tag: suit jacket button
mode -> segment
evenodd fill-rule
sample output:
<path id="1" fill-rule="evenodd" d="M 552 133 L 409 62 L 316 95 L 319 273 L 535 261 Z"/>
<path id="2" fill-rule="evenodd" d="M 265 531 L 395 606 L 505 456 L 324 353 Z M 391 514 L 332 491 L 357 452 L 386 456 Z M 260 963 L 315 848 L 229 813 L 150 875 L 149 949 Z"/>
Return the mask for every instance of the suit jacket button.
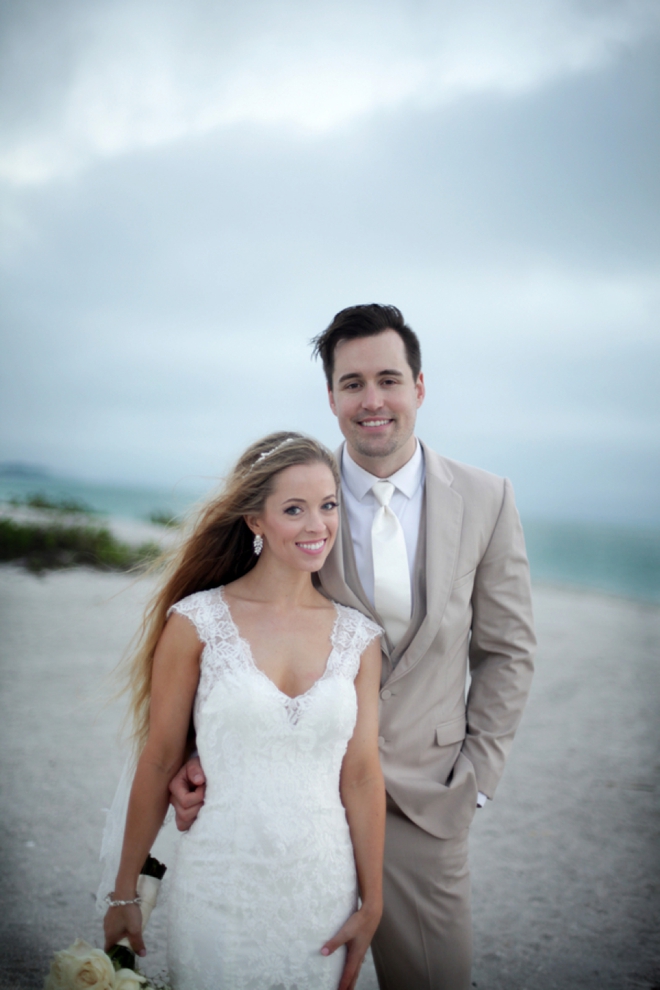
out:
<path id="1" fill-rule="evenodd" d="M 378 740 L 378 743 L 379 747 L 383 746 L 385 742 L 385 740 L 383 736 L 379 736 L 377 742 Z"/>
<path id="2" fill-rule="evenodd" d="M 381 692 L 381 695 L 382 699 L 387 700 L 391 698 L 392 694 L 390 690 L 386 689 Z"/>

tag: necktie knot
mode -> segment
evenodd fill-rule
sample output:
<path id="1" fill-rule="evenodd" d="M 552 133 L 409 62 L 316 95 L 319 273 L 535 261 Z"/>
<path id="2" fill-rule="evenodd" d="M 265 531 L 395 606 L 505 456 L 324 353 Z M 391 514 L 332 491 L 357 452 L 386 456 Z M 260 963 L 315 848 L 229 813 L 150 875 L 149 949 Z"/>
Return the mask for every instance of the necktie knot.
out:
<path id="1" fill-rule="evenodd" d="M 389 481 L 377 481 L 372 487 L 372 491 L 380 506 L 384 507 L 388 506 L 395 491 L 395 487 L 393 483 Z"/>

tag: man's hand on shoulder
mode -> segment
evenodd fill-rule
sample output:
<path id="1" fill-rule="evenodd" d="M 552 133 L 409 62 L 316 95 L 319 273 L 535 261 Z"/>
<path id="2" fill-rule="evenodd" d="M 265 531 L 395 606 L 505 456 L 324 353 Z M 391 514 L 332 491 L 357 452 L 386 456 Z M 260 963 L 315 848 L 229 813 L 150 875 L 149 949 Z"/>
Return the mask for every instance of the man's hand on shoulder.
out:
<path id="1" fill-rule="evenodd" d="M 187 831 L 195 820 L 204 802 L 206 783 L 206 779 L 198 756 L 194 756 L 183 766 L 169 784 L 170 799 L 175 811 L 177 829 L 181 831 Z"/>

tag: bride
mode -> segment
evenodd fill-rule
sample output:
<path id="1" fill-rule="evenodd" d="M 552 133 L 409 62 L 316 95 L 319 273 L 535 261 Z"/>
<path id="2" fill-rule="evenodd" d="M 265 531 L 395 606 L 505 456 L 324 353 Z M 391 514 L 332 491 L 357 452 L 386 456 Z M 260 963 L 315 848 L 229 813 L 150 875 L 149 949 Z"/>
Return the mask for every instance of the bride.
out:
<path id="1" fill-rule="evenodd" d="M 252 445 L 240 459 L 220 495 L 209 504 L 172 565 L 146 616 L 143 638 L 132 665 L 132 710 L 140 755 L 131 792 L 120 864 L 104 924 L 107 949 L 127 935 L 135 952 L 145 955 L 136 890 L 137 876 L 167 812 L 169 781 L 183 764 L 192 727 L 207 782 L 206 801 L 193 827 L 180 841 L 169 897 L 168 958 L 174 990 L 354 990 L 361 964 L 381 914 L 381 876 L 385 800 L 377 746 L 377 704 L 380 669 L 379 628 L 358 611 L 330 602 L 315 589 L 312 578 L 326 559 L 338 532 L 338 471 L 331 453 L 317 442 L 298 433 L 275 433 Z"/>

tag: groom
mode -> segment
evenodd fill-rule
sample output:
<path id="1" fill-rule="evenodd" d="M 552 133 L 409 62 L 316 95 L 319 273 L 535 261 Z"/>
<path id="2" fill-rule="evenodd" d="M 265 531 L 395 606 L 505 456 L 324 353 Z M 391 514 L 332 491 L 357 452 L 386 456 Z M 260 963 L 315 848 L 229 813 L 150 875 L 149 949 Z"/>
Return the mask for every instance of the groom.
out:
<path id="1" fill-rule="evenodd" d="M 372 616 L 384 628 L 379 747 L 388 796 L 384 881 L 384 914 L 372 947 L 381 990 L 466 990 L 470 987 L 471 931 L 467 833 L 475 810 L 494 796 L 529 691 L 534 646 L 529 575 L 522 532 L 509 481 L 439 456 L 414 436 L 415 419 L 425 395 L 419 341 L 397 308 L 372 304 L 345 308 L 313 342 L 326 374 L 330 404 L 346 441 L 338 454 L 342 478 L 342 522 L 338 539 L 320 574 L 320 586 L 329 597 Z M 203 799 L 203 777 L 198 764 L 189 763 L 170 785 L 179 828 L 189 827 Z M 472 677 L 466 699 L 466 677 Z"/>

